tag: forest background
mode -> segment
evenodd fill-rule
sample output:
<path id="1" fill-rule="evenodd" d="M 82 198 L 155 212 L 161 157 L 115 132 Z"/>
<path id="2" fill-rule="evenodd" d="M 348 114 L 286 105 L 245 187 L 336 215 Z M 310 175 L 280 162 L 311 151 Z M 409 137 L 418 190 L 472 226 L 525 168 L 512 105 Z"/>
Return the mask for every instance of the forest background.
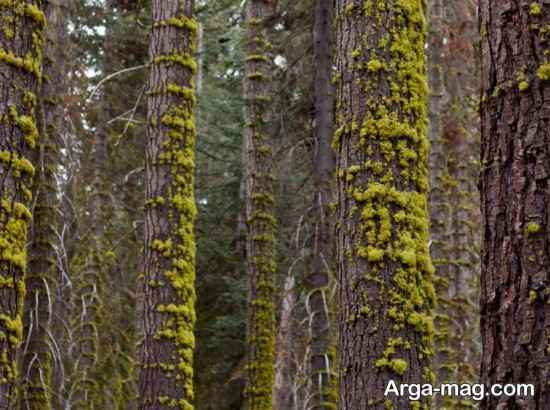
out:
<path id="1" fill-rule="evenodd" d="M 335 88 L 349 67 L 342 56 L 344 18 L 359 15 L 357 1 L 328 2 L 308 0 L 288 1 L 197 0 L 191 17 L 189 1 L 182 1 L 180 23 L 165 23 L 184 34 L 193 61 L 175 61 L 192 74 L 193 98 L 184 87 L 169 91 L 185 99 L 184 115 L 197 118 L 195 124 L 162 123 L 184 132 L 196 132 L 196 156 L 194 164 L 196 215 L 196 312 L 193 374 L 180 370 L 194 391 L 179 396 L 194 401 L 196 410 L 237 410 L 254 397 L 250 410 L 264 409 L 262 383 L 273 384 L 273 409 L 336 409 L 338 381 L 337 345 L 339 320 L 337 260 L 346 250 L 334 235 L 343 219 L 339 219 L 337 181 L 352 184 L 360 170 L 335 161 L 342 134 L 359 132 L 355 122 L 343 126 L 343 97 Z M 155 18 L 163 7 L 160 2 L 113 0 L 62 0 L 42 2 L 47 25 L 33 12 L 35 1 L 14 1 L 26 5 L 21 12 L 2 1 L 0 18 L 11 24 L 19 18 L 30 19 L 28 38 L 45 29 L 43 77 L 36 116 L 40 150 L 29 160 L 37 166 L 33 186 L 21 185 L 21 196 L 32 205 L 33 220 L 29 227 L 28 264 L 5 252 L 2 261 L 17 272 L 26 270 L 26 293 L 1 293 L 5 312 L 25 305 L 22 329 L 2 315 L 3 385 L 9 386 L 18 370 L 21 384 L 2 393 L 17 400 L 22 409 L 137 409 L 145 387 L 139 383 L 140 351 L 144 342 L 143 317 L 148 315 L 147 289 L 158 287 L 143 259 L 148 209 L 157 205 L 145 201 L 149 127 L 153 96 L 161 91 L 152 88 L 151 31 L 165 24 Z M 478 5 L 474 0 L 433 0 L 407 7 L 396 1 L 412 28 L 402 27 L 413 47 L 421 43 L 427 62 L 419 60 L 417 71 L 426 77 L 430 90 L 425 111 L 429 144 L 429 253 L 434 267 L 433 284 L 437 301 L 430 330 L 421 315 L 415 317 L 419 335 L 429 334 L 433 345 L 430 381 L 475 382 L 480 377 L 481 347 L 480 325 L 481 207 L 478 183 L 481 170 L 480 107 L 482 32 L 480 36 Z M 409 350 L 400 339 L 391 339 L 376 367 L 399 376 L 410 370 L 406 362 L 391 357 L 397 349 Z M 528 4 L 524 14 L 507 3 L 504 11 L 547 21 L 548 5 Z M 436 408 L 470 408 L 473 403 L 449 396 L 436 403 Z M 346 56 L 366 64 L 361 68 L 371 73 L 382 70 L 379 60 L 361 61 L 363 49 Z M 3 55 L 0 61 L 35 75 L 34 65 Z M 177 320 L 195 321 L 195 314 L 162 304 Z M 263 316 L 265 306 L 257 302 L 264 292 L 273 299 L 273 316 Z M 414 36 L 415 12 L 424 16 L 427 32 Z M 25 138 L 30 135 L 20 114 L 11 114 Z M 519 73 L 516 93 L 529 89 L 526 74 Z M 247 177 L 268 174 L 258 192 Z M 3 204 L 3 212 L 25 219 L 24 212 Z M 2 276 L 0 293 L 19 288 Z M 525 223 L 521 230 L 536 236 L 541 226 Z M 154 251 L 171 253 L 167 243 L 151 242 Z M 266 355 L 274 365 L 265 369 L 253 361 Z M 371 248 L 364 256 L 370 263 L 382 259 Z M 25 162 L 17 162 L 15 180 L 26 172 Z M 538 303 L 538 293 L 532 290 L 525 295 L 532 305 Z M 347 322 L 372 315 L 361 308 Z M 20 96 L 22 106 L 34 106 L 27 94 Z M 187 349 L 179 334 L 164 333 Z M 174 405 L 160 395 L 157 408 Z M 7 44 L 13 36 L 5 29 L 0 39 Z M 251 324 L 266 323 L 265 330 L 252 330 Z M 186 219 L 186 203 L 175 207 Z M 21 346 L 20 352 L 16 358 L 9 345 Z M 20 234 L 9 231 L 16 248 Z M 20 84 L 37 88 L 37 83 L 27 79 Z M 375 163 L 364 166 L 377 175 Z M 503 89 L 490 89 L 496 99 Z M 367 0 L 364 15 L 372 18 Z M 410 160 L 422 155 L 422 145 Z M 419 338 L 418 350 L 427 348 Z"/>

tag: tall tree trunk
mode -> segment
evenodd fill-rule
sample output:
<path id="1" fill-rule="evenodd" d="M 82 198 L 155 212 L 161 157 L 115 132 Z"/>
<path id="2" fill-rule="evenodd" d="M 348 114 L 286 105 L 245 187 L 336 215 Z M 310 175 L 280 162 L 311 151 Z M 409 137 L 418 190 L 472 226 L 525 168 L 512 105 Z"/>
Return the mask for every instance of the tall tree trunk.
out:
<path id="1" fill-rule="evenodd" d="M 532 383 L 535 387 L 535 395 L 531 397 L 486 397 L 481 404 L 481 409 L 546 409 L 550 400 L 550 358 L 548 351 L 550 336 L 550 298 L 548 289 L 550 281 L 550 182 L 550 65 L 548 53 L 548 34 L 546 28 L 550 22 L 550 3 L 530 0 L 512 1 L 481 0 L 479 9 L 482 35 L 482 86 L 481 123 L 481 205 L 483 220 L 482 277 L 481 286 L 481 326 L 483 341 L 481 380 L 485 384 Z"/>
<path id="2" fill-rule="evenodd" d="M 194 113 L 195 98 L 194 79 L 197 68 L 194 57 L 196 45 L 197 24 L 193 18 L 193 0 L 154 0 L 152 4 L 153 24 L 149 53 L 151 63 L 149 85 L 146 161 L 146 198 L 144 263 L 145 278 L 144 301 L 144 325 L 145 337 L 142 348 L 139 409 L 150 410 L 170 409 L 177 406 L 187 410 L 193 409 L 193 364 L 195 309 L 195 252 L 194 223 L 196 212 L 194 193 L 195 124 Z"/>
<path id="3" fill-rule="evenodd" d="M 271 410 L 273 406 L 275 343 L 274 275 L 275 270 L 274 249 L 274 233 L 275 227 L 273 185 L 273 147 L 271 146 L 269 124 L 272 88 L 271 84 L 272 66 L 270 52 L 271 46 L 268 40 L 268 18 L 272 15 L 274 6 L 271 0 L 251 0 L 247 2 L 245 22 L 246 26 L 245 43 L 246 56 L 244 77 L 245 121 L 244 139 L 246 160 L 245 169 L 247 236 L 247 270 L 249 278 L 249 303 L 247 345 L 248 350 L 247 369 L 246 406 L 247 410 Z"/>
<path id="4" fill-rule="evenodd" d="M 30 205 L 32 197 L 32 180 L 35 170 L 29 159 L 35 158 L 34 151 L 37 143 L 38 131 L 35 120 L 38 87 L 41 79 L 43 36 L 45 25 L 45 17 L 40 8 L 42 2 L 31 0 L 17 0 L 10 2 L 5 2 L 0 5 L 0 18 L 3 28 L 0 32 L 0 184 L 0 395 L 0 409 L 12 409 L 15 404 L 17 372 L 17 352 L 23 337 L 22 317 L 25 289 L 24 277 L 27 264 L 27 227 L 31 218 Z"/>
<path id="5" fill-rule="evenodd" d="M 50 326 L 52 318 L 52 303 L 55 297 L 57 264 L 54 245 L 56 238 L 57 204 L 56 173 L 59 157 L 60 130 L 63 112 L 65 54 L 61 46 L 66 37 L 65 32 L 64 4 L 45 1 L 44 11 L 48 25 L 45 39 L 42 88 L 38 100 L 38 121 L 40 136 L 39 150 L 35 153 L 36 170 L 33 191 L 34 200 L 32 229 L 30 233 L 29 259 L 26 280 L 27 291 L 25 296 L 24 327 L 27 341 L 23 349 L 21 376 L 22 380 L 22 390 L 20 400 L 20 408 L 26 410 L 47 410 L 52 408 L 51 400 L 52 354 L 50 346 Z"/>
<path id="6" fill-rule="evenodd" d="M 433 375 L 430 369 L 434 331 L 431 311 L 435 298 L 432 276 L 434 270 L 428 250 L 429 233 L 427 207 L 428 186 L 427 87 L 424 50 L 425 20 L 422 0 L 405 1 L 367 2 L 360 7 L 352 0 L 336 0 L 336 48 L 337 52 L 336 101 L 336 128 L 333 143 L 337 156 L 338 196 L 338 274 L 340 286 L 339 343 L 341 376 L 340 385 L 340 410 L 353 410 L 371 408 L 409 409 L 429 406 L 425 399 L 411 404 L 408 397 L 391 394 L 383 396 L 388 383 L 419 383 L 433 381 Z"/>
<path id="7" fill-rule="evenodd" d="M 309 291 L 307 300 L 309 319 L 309 340 L 308 344 L 309 364 L 309 380 L 306 396 L 307 408 L 318 409 L 334 409 L 338 401 L 335 362 L 335 345 L 336 341 L 331 333 L 331 318 L 330 281 L 334 255 L 333 248 L 334 241 L 329 206 L 333 196 L 333 182 L 335 162 L 334 153 L 330 145 L 333 132 L 333 124 L 334 92 L 331 80 L 333 60 L 331 35 L 332 27 L 333 3 L 328 0 L 317 0 L 315 8 L 315 16 L 313 32 L 314 62 L 316 68 L 314 74 L 315 133 L 316 147 L 314 162 L 314 176 L 315 190 L 313 206 L 315 210 L 314 239 L 310 268 L 306 281 Z"/>
<path id="8" fill-rule="evenodd" d="M 437 0 L 432 2 L 430 10 L 429 60 L 431 93 L 430 102 L 430 137 L 431 147 L 430 158 L 431 180 L 430 203 L 431 227 L 431 254 L 436 268 L 438 304 L 436 319 L 437 339 L 434 365 L 438 382 L 476 382 L 479 359 L 479 330 L 477 325 L 478 275 L 480 237 L 478 233 L 479 219 L 479 199 L 477 187 L 479 164 L 476 155 L 479 150 L 478 131 L 474 103 L 477 92 L 477 74 L 471 67 L 476 65 L 474 46 L 477 36 L 475 13 L 476 6 L 473 1 L 447 1 Z M 438 407 L 454 408 L 459 405 L 460 397 L 438 397 Z"/>

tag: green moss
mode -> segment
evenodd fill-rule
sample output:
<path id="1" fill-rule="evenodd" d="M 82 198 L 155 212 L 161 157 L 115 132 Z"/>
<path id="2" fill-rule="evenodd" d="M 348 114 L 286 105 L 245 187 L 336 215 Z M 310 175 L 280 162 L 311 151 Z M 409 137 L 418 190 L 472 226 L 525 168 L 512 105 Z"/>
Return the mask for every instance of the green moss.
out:
<path id="1" fill-rule="evenodd" d="M 543 81 L 549 81 L 550 79 L 550 63 L 545 63 L 547 64 L 543 64 L 538 68 L 537 73 L 538 78 Z"/>
<path id="2" fill-rule="evenodd" d="M 172 93 L 181 97 L 185 100 L 191 101 L 194 104 L 196 101 L 195 93 L 194 89 L 187 87 L 178 86 L 178 85 L 173 83 L 169 83 L 167 86 L 167 92 Z"/>
<path id="3" fill-rule="evenodd" d="M 172 64 L 185 71 L 186 76 L 175 75 L 167 83 L 165 90 L 160 85 L 150 98 L 162 98 L 162 112 L 151 113 L 150 123 L 154 125 L 153 136 L 161 148 L 151 166 L 160 168 L 159 172 L 166 176 L 166 186 L 162 194 L 147 199 L 147 211 L 166 221 L 161 233 L 157 232 L 148 244 L 158 262 L 145 273 L 145 282 L 151 292 L 161 292 L 166 303 L 155 306 L 159 325 L 155 330 L 153 339 L 172 346 L 174 353 L 169 362 L 155 364 L 164 377 L 177 380 L 178 392 L 168 391 L 162 392 L 156 399 L 160 405 L 187 410 L 193 410 L 193 353 L 195 345 L 194 329 L 195 317 L 195 251 L 194 224 L 197 213 L 194 191 L 195 153 L 196 127 L 193 113 L 196 100 L 193 80 L 183 81 L 197 71 L 197 65 L 193 57 L 197 27 L 197 21 L 181 13 L 174 17 L 155 22 L 157 28 L 167 26 L 186 31 L 189 46 L 187 50 L 158 56 L 152 60 L 156 64 Z"/>
<path id="4" fill-rule="evenodd" d="M 380 358 L 375 362 L 375 366 L 379 368 L 385 367 L 390 369 L 398 375 L 402 375 L 406 372 L 408 368 L 408 364 L 405 360 L 401 359 L 393 359 L 389 360 L 384 358 Z"/>
<path id="5" fill-rule="evenodd" d="M 174 64 L 179 65 L 187 69 L 191 70 L 192 73 L 195 73 L 197 70 L 197 64 L 195 60 L 191 55 L 183 53 L 173 53 L 175 54 L 156 56 L 152 63 L 159 64 Z"/>
<path id="6" fill-rule="evenodd" d="M 22 342 L 23 334 L 23 326 L 21 316 L 16 316 L 14 319 L 6 315 L 0 314 L 0 321 L 2 324 L 2 328 L 6 329 L 8 334 L 8 339 L 12 346 L 16 347 Z"/>
<path id="7" fill-rule="evenodd" d="M 530 5 L 530 12 L 529 10 L 530 15 L 534 16 L 538 16 L 542 14 L 541 4 L 535 2 Z"/>
<path id="8" fill-rule="evenodd" d="M 380 71 L 384 66 L 383 63 L 379 60 L 375 58 L 374 58 L 370 60 L 367 65 L 367 69 L 372 72 L 376 72 Z"/>
<path id="9" fill-rule="evenodd" d="M 518 89 L 521 91 L 527 91 L 525 90 L 529 89 L 529 83 L 526 81 L 520 81 L 518 85 Z"/>
<path id="10" fill-rule="evenodd" d="M 155 27 L 159 27 L 170 26 L 178 28 L 187 30 L 192 33 L 193 37 L 196 35 L 198 29 L 198 25 L 196 21 L 184 15 L 177 17 L 172 17 L 162 21 L 155 22 Z"/>
<path id="11" fill-rule="evenodd" d="M 31 54 L 27 54 L 27 55 L 23 57 L 15 56 L 11 51 L 7 51 L 0 48 L 0 63 L 4 63 L 17 68 L 23 69 L 34 75 L 36 78 L 41 79 L 41 70 L 40 59 L 38 59 Z"/>
<path id="12" fill-rule="evenodd" d="M 530 223 L 528 223 L 525 229 L 525 231 L 527 235 L 533 235 L 541 231 L 541 227 L 539 224 L 532 222 Z"/>
<path id="13" fill-rule="evenodd" d="M 247 206 L 246 222 L 249 234 L 247 238 L 250 251 L 247 256 L 251 284 L 249 306 L 247 343 L 248 357 L 246 369 L 247 384 L 245 389 L 246 407 L 251 410 L 272 410 L 272 391 L 275 375 L 275 322 L 274 283 L 275 261 L 273 250 L 276 221 L 274 214 L 273 177 L 260 172 L 251 174 L 252 190 L 246 198 Z M 247 33 L 246 38 L 254 40 L 245 42 L 246 61 L 244 77 L 245 86 L 255 90 L 245 97 L 245 102 L 247 115 L 244 135 L 249 145 L 248 155 L 253 163 L 261 164 L 262 169 L 269 168 L 273 160 L 273 150 L 270 138 L 269 120 L 271 104 L 272 61 L 271 54 L 272 47 L 265 30 L 266 7 L 259 6 L 260 14 L 246 20 Z M 342 170 L 342 176 L 348 178 L 354 174 Z M 252 7 L 250 2 L 246 7 Z"/>
<path id="14" fill-rule="evenodd" d="M 359 108 L 346 106 L 337 109 L 335 132 L 332 144 L 337 152 L 353 152 L 348 158 L 365 158 L 364 166 L 365 178 L 347 178 L 346 186 L 340 177 L 338 184 L 346 189 L 341 205 L 347 210 L 357 207 L 362 217 L 357 225 L 343 221 L 340 230 L 353 239 L 354 248 L 349 257 L 356 255 L 363 259 L 360 266 L 365 266 L 365 281 L 369 283 L 369 294 L 375 294 L 382 309 L 375 311 L 365 303 L 365 309 L 354 319 L 364 321 L 373 339 L 379 342 L 381 333 L 389 338 L 385 350 L 375 362 L 375 367 L 388 369 L 405 380 L 411 364 L 402 358 L 415 355 L 415 367 L 419 362 L 422 369 L 429 367 L 429 361 L 434 352 L 434 328 L 432 312 L 436 297 L 433 282 L 434 267 L 431 260 L 428 245 L 430 239 L 427 197 L 429 188 L 428 167 L 429 148 L 427 114 L 428 91 L 424 53 L 426 25 L 422 0 L 399 0 L 388 2 L 368 0 L 363 2 L 363 15 L 355 22 L 365 28 L 360 39 L 359 55 L 354 56 L 355 60 L 366 61 L 366 72 L 352 60 L 343 69 L 360 101 Z M 353 126 L 353 122 L 360 124 L 359 129 Z M 410 348 L 413 344 L 416 348 L 413 354 Z"/>
<path id="15" fill-rule="evenodd" d="M 245 59 L 246 62 L 257 62 L 270 63 L 270 62 L 269 58 L 264 55 L 258 54 L 251 54 L 253 55 L 248 55 Z"/>

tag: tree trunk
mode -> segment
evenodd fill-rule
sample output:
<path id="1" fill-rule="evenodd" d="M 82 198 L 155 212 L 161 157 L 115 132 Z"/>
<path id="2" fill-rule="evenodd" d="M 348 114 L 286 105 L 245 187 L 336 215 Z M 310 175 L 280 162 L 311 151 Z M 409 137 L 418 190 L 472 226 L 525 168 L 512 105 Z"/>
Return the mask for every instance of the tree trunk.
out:
<path id="1" fill-rule="evenodd" d="M 438 332 L 434 365 L 438 382 L 474 383 L 477 379 L 479 357 L 479 330 L 477 325 L 478 275 L 480 237 L 478 233 L 479 219 L 479 199 L 477 185 L 479 162 L 476 157 L 479 146 L 477 122 L 477 113 L 472 103 L 477 93 L 477 73 L 472 68 L 476 62 L 474 47 L 477 36 L 477 29 L 475 25 L 475 5 L 473 1 L 447 1 L 437 0 L 432 2 L 430 10 L 429 69 L 431 94 L 430 101 L 430 126 L 429 130 L 431 146 L 430 157 L 431 182 L 430 201 L 431 231 L 431 254 L 436 267 L 438 306 L 435 324 Z M 461 397 L 437 396 L 438 407 L 453 408 L 459 405 Z"/>
<path id="2" fill-rule="evenodd" d="M 144 298 L 144 325 L 145 337 L 142 348 L 139 409 L 158 410 L 178 407 L 188 410 L 193 409 L 193 366 L 195 307 L 195 252 L 194 223 L 196 212 L 194 193 L 195 124 L 194 115 L 195 96 L 194 77 L 197 68 L 194 57 L 196 45 L 197 24 L 193 18 L 193 0 L 154 0 L 152 5 L 153 25 L 149 51 L 150 61 L 146 162 L 146 198 L 144 262 L 145 281 Z"/>
<path id="3" fill-rule="evenodd" d="M 31 219 L 30 207 L 32 196 L 32 178 L 36 170 L 29 160 L 35 158 L 34 151 L 37 143 L 38 131 L 35 120 L 35 112 L 37 101 L 36 95 L 41 77 L 43 34 L 45 26 L 45 17 L 40 8 L 42 2 L 31 0 L 17 0 L 0 5 L 0 18 L 3 23 L 3 28 L 0 32 L 0 114 L 2 118 L 0 124 L 0 249 L 0 409 L 12 409 L 15 404 L 17 372 L 17 352 L 23 337 L 22 315 L 25 290 L 24 276 L 27 264 L 27 226 Z"/>
<path id="4" fill-rule="evenodd" d="M 337 225 L 338 277 L 340 286 L 339 343 L 341 377 L 339 406 L 340 410 L 375 409 L 409 409 L 429 406 L 426 399 L 412 404 L 407 396 L 384 395 L 388 383 L 420 383 L 434 381 L 430 368 L 434 331 L 431 311 L 435 297 L 432 281 L 433 268 L 428 249 L 429 235 L 427 205 L 428 188 L 427 85 L 424 49 L 425 36 L 423 0 L 406 1 L 367 2 L 360 7 L 352 0 L 336 0 L 336 129 L 333 142 L 337 157 L 338 197 Z"/>
<path id="5" fill-rule="evenodd" d="M 247 369 L 246 406 L 247 410 L 272 410 L 273 400 L 275 349 L 275 332 L 274 277 L 275 270 L 274 249 L 274 233 L 275 227 L 273 185 L 273 147 L 271 146 L 269 124 L 271 96 L 272 57 L 270 53 L 271 46 L 268 40 L 268 19 L 272 14 L 274 5 L 271 0 L 249 0 L 246 9 L 246 18 L 245 51 L 246 55 L 244 76 L 245 122 L 244 138 L 246 162 L 245 171 L 247 234 L 247 270 L 249 278 L 249 303 L 247 345 L 248 350 Z"/>
<path id="6" fill-rule="evenodd" d="M 35 153 L 36 172 L 33 189 L 34 203 L 32 228 L 30 232 L 29 259 L 26 280 L 27 291 L 25 297 L 24 326 L 27 341 L 23 352 L 21 376 L 22 382 L 20 405 L 21 410 L 47 410 L 52 408 L 51 400 L 52 354 L 49 337 L 52 314 L 51 310 L 55 292 L 57 275 L 56 254 L 54 246 L 56 238 L 57 205 L 56 172 L 59 161 L 59 151 L 60 131 L 63 114 L 64 77 L 65 55 L 61 47 L 65 39 L 64 4 L 47 1 L 43 9 L 48 23 L 45 40 L 42 88 L 38 100 L 38 121 L 40 136 L 39 150 Z"/>
<path id="7" fill-rule="evenodd" d="M 333 131 L 334 90 L 331 82 L 332 66 L 332 3 L 327 0 L 317 0 L 315 8 L 315 18 L 313 31 L 314 63 L 316 68 L 314 74 L 315 133 L 316 147 L 314 162 L 314 176 L 315 190 L 313 206 L 315 210 L 314 239 L 310 268 L 306 281 L 309 291 L 307 300 L 309 319 L 309 339 L 308 346 L 309 364 L 308 373 L 310 378 L 306 394 L 307 409 L 334 409 L 338 400 L 336 388 L 335 347 L 336 341 L 331 333 L 331 302 L 330 292 L 334 253 L 333 248 L 334 240 L 332 232 L 333 226 L 330 215 L 329 206 L 333 196 L 333 179 L 335 162 L 334 153 L 330 145 Z"/>
<path id="8" fill-rule="evenodd" d="M 531 383 L 535 385 L 535 395 L 531 397 L 486 397 L 481 404 L 481 409 L 546 409 L 550 400 L 550 362 L 548 352 L 550 336 L 550 306 L 549 302 L 550 266 L 549 240 L 550 236 L 550 126 L 550 65 L 548 55 L 548 34 L 546 28 L 550 22 L 550 6 L 549 2 L 481 0 L 479 9 L 482 35 L 482 86 L 481 123 L 481 205 L 483 220 L 482 277 L 481 284 L 481 326 L 483 341 L 481 379 L 484 384 Z"/>

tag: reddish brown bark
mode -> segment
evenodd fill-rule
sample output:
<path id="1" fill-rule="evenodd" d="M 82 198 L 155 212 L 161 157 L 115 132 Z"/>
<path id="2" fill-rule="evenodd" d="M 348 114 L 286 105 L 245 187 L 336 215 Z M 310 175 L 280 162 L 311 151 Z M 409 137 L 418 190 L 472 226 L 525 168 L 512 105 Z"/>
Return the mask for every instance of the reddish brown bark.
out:
<path id="1" fill-rule="evenodd" d="M 146 158 L 146 195 L 144 261 L 144 338 L 141 355 L 141 371 L 139 381 L 139 410 L 193 409 L 193 371 L 195 304 L 195 254 L 194 223 L 196 212 L 194 193 L 195 137 L 194 107 L 195 103 L 194 76 L 197 70 L 195 59 L 197 25 L 193 17 L 194 0 L 154 0 L 152 4 L 153 24 L 149 50 L 150 61 Z"/>
<path id="2" fill-rule="evenodd" d="M 481 325 L 483 341 L 481 379 L 484 384 L 533 383 L 535 387 L 535 397 L 487 397 L 481 404 L 481 409 L 547 409 L 550 402 L 550 356 L 549 352 L 550 328 L 550 187 L 550 74 L 547 27 L 550 22 L 550 5 L 547 1 L 517 0 L 481 0 L 479 9 L 482 39 L 482 86 L 481 125 L 482 139 L 481 204 L 483 219 L 482 277 L 481 286 Z"/>

